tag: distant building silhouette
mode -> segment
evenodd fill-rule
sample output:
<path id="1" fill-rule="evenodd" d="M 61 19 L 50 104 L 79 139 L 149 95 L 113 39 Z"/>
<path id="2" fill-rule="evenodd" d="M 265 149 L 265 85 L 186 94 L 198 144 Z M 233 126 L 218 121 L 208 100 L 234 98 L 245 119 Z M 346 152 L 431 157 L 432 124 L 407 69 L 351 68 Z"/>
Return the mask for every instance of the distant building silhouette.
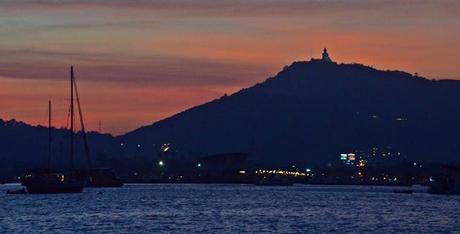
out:
<path id="1" fill-rule="evenodd" d="M 332 62 L 332 60 L 330 58 L 326 48 L 324 48 L 322 55 L 322 60 L 328 62 Z"/>

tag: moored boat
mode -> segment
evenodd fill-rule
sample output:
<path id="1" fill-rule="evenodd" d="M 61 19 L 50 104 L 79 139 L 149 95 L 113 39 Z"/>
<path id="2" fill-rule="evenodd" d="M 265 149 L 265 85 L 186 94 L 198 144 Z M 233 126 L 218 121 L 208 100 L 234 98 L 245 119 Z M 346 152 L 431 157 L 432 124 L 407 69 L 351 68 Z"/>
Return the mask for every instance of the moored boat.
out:
<path id="1" fill-rule="evenodd" d="M 26 192 L 33 194 L 56 193 L 78 193 L 82 192 L 85 185 L 85 179 L 80 177 L 72 172 L 68 173 L 65 173 L 58 170 L 45 168 L 36 168 L 34 169 L 29 169 L 23 177 L 22 179 L 22 183 L 26 188 Z"/>
<path id="2" fill-rule="evenodd" d="M 456 195 L 460 195 L 460 166 L 443 166 L 440 175 L 439 175 L 433 179 L 428 190 L 429 193 L 433 194 Z"/>
<path id="3" fill-rule="evenodd" d="M 70 74 L 71 89 L 70 90 L 70 128 L 69 132 L 70 144 L 70 165 L 68 171 L 62 171 L 58 169 L 51 168 L 50 162 L 51 158 L 51 128 L 51 101 L 49 101 L 48 142 L 48 151 L 47 168 L 38 168 L 28 169 L 25 174 L 21 179 L 22 185 L 26 187 L 26 192 L 33 194 L 56 193 L 78 193 L 82 192 L 87 179 L 83 176 L 74 170 L 74 98 L 74 83 L 75 85 L 73 67 L 71 67 Z"/>

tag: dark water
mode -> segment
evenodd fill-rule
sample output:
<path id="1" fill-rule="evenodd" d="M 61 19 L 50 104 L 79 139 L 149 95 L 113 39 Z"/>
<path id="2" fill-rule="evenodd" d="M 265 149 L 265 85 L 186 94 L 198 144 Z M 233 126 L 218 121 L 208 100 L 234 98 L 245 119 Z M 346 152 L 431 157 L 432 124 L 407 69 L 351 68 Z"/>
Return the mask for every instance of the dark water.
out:
<path id="1" fill-rule="evenodd" d="M 261 187 L 246 185 L 128 185 L 122 188 L 108 189 L 87 189 L 81 194 L 31 195 L 6 195 L 6 190 L 19 187 L 10 185 L 0 185 L 0 233 L 22 233 L 51 232 L 66 233 L 75 232 L 86 233 L 90 232 L 117 233 L 200 233 L 204 232 L 219 233 L 255 232 L 300 233 L 337 232 L 382 233 L 395 232 L 428 233 L 438 232 L 447 233 L 460 233 L 460 196 L 437 196 L 424 193 L 404 194 L 393 194 L 393 188 L 360 186 L 309 186 L 301 185 L 290 187 Z"/>

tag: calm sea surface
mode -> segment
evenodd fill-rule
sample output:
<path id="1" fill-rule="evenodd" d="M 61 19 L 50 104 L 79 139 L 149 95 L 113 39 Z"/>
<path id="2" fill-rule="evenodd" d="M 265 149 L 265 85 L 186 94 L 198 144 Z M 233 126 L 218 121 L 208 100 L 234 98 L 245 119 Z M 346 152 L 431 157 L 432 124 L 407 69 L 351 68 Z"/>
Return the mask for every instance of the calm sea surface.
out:
<path id="1" fill-rule="evenodd" d="M 7 195 L 6 190 L 20 187 L 16 185 L 0 185 L 0 233 L 68 233 L 72 232 L 89 233 L 203 233 L 274 232 L 278 233 L 359 232 L 387 233 L 393 232 L 428 233 L 438 232 L 447 233 L 460 233 L 460 196 L 442 196 L 423 193 L 405 194 L 396 194 L 392 192 L 394 188 L 386 187 L 354 186 L 320 186 L 298 185 L 291 187 L 262 187 L 247 185 L 173 185 L 156 184 L 152 185 L 127 185 L 121 188 L 87 189 L 81 194 L 30 195 Z"/>

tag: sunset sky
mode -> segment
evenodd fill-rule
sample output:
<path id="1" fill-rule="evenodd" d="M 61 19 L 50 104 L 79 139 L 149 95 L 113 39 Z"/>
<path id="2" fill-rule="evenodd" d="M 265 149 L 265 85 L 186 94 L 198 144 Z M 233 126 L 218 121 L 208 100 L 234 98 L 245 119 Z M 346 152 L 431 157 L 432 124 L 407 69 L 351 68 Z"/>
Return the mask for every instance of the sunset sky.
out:
<path id="1" fill-rule="evenodd" d="M 357 62 L 383 69 L 397 69 L 434 79 L 460 79 L 460 1 L 371 1 L 365 0 L 349 1 L 253 0 L 230 1 L 220 0 L 187 1 L 169 0 L 0 0 L 0 119 L 13 118 L 34 124 L 46 124 L 47 100 L 53 99 L 55 126 L 65 126 L 68 85 L 69 66 L 74 65 L 86 122 L 89 129 L 98 130 L 98 121 L 102 121 L 102 132 L 120 134 L 151 123 L 181 111 L 264 80 L 292 62 L 321 56 L 322 48 L 327 47 L 333 60 L 348 63 Z"/>

